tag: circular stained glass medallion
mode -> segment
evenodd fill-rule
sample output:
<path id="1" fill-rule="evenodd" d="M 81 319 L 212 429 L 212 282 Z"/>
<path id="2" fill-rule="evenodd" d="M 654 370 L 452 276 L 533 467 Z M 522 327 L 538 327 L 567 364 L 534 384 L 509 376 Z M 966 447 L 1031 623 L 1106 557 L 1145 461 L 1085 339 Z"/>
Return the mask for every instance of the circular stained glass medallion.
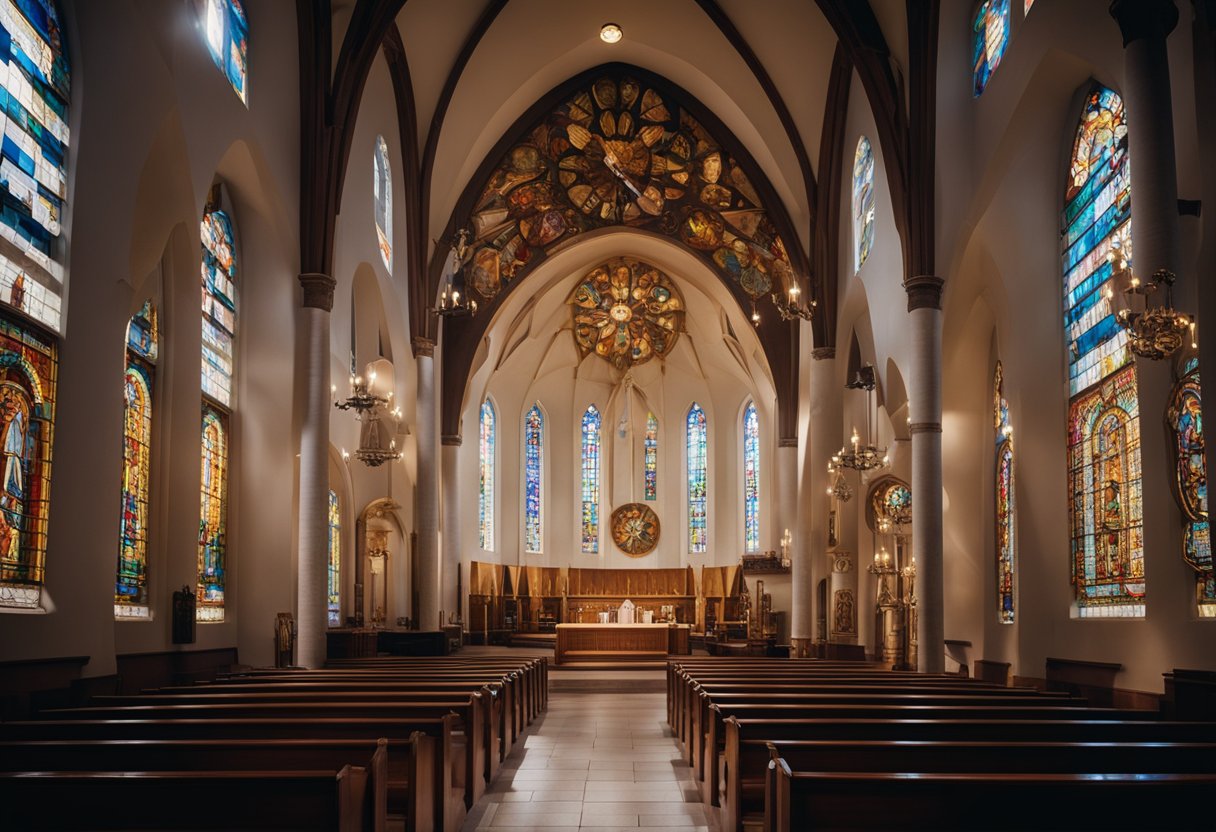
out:
<path id="1" fill-rule="evenodd" d="M 582 355 L 595 353 L 622 370 L 644 363 L 654 357 L 666 355 L 675 343 L 683 326 L 684 307 L 673 283 L 664 273 L 647 263 L 627 258 L 616 258 L 600 265 L 586 274 L 571 296 L 574 337 Z"/>
<path id="2" fill-rule="evenodd" d="M 621 505 L 613 511 L 611 518 L 611 531 L 613 540 L 617 547 L 631 557 L 641 557 L 652 551 L 657 544 L 660 534 L 660 522 L 656 513 L 648 506 L 643 503 L 634 502 Z"/>

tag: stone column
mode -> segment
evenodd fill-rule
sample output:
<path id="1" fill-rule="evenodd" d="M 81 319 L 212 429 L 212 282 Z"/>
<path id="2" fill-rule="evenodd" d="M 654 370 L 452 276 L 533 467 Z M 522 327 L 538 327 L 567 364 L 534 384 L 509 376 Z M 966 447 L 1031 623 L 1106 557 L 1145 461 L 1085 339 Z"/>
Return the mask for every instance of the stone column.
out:
<path id="1" fill-rule="evenodd" d="M 462 609 L 468 593 L 467 575 L 465 575 L 461 591 L 466 598 L 458 597 L 457 576 L 461 566 L 460 494 L 458 470 L 458 460 L 461 442 L 461 435 L 443 435 L 441 453 L 442 461 L 441 506 L 443 552 L 442 587 L 442 607 L 445 617 L 459 612 L 468 613 Z"/>
<path id="2" fill-rule="evenodd" d="M 303 318 L 305 351 L 304 380 L 304 401 L 300 438 L 297 574 L 297 664 L 310 668 L 323 667 L 326 657 L 328 554 L 328 452 L 331 401 L 330 378 L 330 314 L 332 309 L 335 281 L 330 275 L 308 273 L 298 276 L 303 292 Z"/>
<path id="3" fill-rule="evenodd" d="M 434 362 L 434 341 L 420 337 L 414 337 L 413 344 L 418 376 L 416 401 L 417 415 L 417 465 L 415 522 L 417 533 L 418 586 L 415 590 L 419 600 L 419 609 L 414 612 L 421 630 L 434 630 L 439 627 L 440 593 L 440 566 L 438 544 L 439 520 L 438 440 Z"/>
<path id="4" fill-rule="evenodd" d="M 793 633 L 794 601 L 798 590 L 793 586 L 792 561 L 796 550 L 801 540 L 797 526 L 798 491 L 797 487 L 798 455 L 798 437 L 780 437 L 775 456 L 777 499 L 777 512 L 773 520 L 775 526 L 767 537 L 780 554 L 780 541 L 788 529 L 792 538 L 789 551 L 791 562 L 791 598 L 788 625 Z"/>
<path id="5" fill-rule="evenodd" d="M 910 277 L 905 283 L 911 327 L 912 351 L 910 366 L 909 406 L 912 453 L 912 549 L 917 565 L 918 669 L 924 672 L 942 673 L 944 668 L 942 448 L 941 425 L 942 338 L 941 303 L 943 279 L 933 274 Z"/>

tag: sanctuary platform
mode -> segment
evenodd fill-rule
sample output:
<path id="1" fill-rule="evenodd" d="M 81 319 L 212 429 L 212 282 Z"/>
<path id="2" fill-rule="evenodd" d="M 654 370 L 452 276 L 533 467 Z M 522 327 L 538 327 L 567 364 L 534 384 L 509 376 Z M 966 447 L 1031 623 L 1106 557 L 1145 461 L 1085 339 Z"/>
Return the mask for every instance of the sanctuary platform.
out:
<path id="1" fill-rule="evenodd" d="M 690 655 L 689 640 L 690 626 L 686 624 L 656 623 L 648 624 L 594 624 L 564 623 L 556 625 L 555 664 L 560 665 L 579 661 L 600 662 L 621 661 L 634 662 L 647 659 L 661 660 L 670 655 Z"/>

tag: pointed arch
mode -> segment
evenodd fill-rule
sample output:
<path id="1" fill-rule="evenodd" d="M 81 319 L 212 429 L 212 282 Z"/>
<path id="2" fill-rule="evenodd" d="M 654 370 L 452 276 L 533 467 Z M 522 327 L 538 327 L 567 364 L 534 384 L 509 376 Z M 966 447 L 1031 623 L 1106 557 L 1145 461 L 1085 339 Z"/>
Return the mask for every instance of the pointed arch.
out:
<path id="1" fill-rule="evenodd" d="M 760 549 L 760 434 L 758 414 L 754 400 L 748 402 L 743 412 L 742 423 L 743 451 L 743 477 L 744 551 L 749 554 L 759 553 Z"/>
<path id="2" fill-rule="evenodd" d="M 328 493 L 327 527 L 328 531 L 327 568 L 327 623 L 329 627 L 337 627 L 341 625 L 341 516 L 339 496 L 335 490 L 330 489 Z"/>
<path id="3" fill-rule="evenodd" d="M 496 461 L 497 427 L 496 411 L 488 395 L 481 405 L 479 416 L 479 546 L 484 551 L 493 551 L 495 543 L 496 497 Z"/>
<path id="4" fill-rule="evenodd" d="M 647 411 L 645 430 L 643 441 L 644 459 L 644 499 L 648 501 L 657 501 L 658 445 L 659 427 L 657 418 L 654 413 Z"/>
<path id="5" fill-rule="evenodd" d="M 150 512 L 153 413 L 159 336 L 156 308 L 149 299 L 129 321 L 126 336 L 126 353 L 123 450 L 119 548 L 113 613 L 117 619 L 145 619 L 151 616 L 148 594 L 148 531 Z"/>
<path id="6" fill-rule="evenodd" d="M 700 405 L 694 401 L 686 414 L 686 467 L 688 552 L 694 554 L 707 553 L 708 533 L 707 511 L 708 503 L 708 438 L 706 414 Z"/>
<path id="7" fill-rule="evenodd" d="M 544 443 L 545 421 L 543 412 L 538 401 L 526 414 L 524 422 L 524 458 L 525 532 L 524 548 L 526 553 L 541 553 L 543 549 L 544 511 Z"/>
<path id="8" fill-rule="evenodd" d="M 594 554 L 599 552 L 600 511 L 601 445 L 602 416 L 595 404 L 590 404 L 581 417 L 581 552 Z"/>

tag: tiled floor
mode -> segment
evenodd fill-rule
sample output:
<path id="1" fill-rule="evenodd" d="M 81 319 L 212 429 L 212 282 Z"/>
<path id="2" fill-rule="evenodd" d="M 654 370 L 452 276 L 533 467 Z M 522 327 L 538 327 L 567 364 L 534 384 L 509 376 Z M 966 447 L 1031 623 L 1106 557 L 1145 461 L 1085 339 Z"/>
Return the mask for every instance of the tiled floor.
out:
<path id="1" fill-rule="evenodd" d="M 546 713 L 529 730 L 522 749 L 516 749 L 489 791 L 470 813 L 463 829 L 467 832 L 490 829 L 601 830 L 677 830 L 681 832 L 716 832 L 717 826 L 707 814 L 691 782 L 691 769 L 680 760 L 679 749 L 666 724 L 665 698 L 663 693 L 552 692 Z"/>

